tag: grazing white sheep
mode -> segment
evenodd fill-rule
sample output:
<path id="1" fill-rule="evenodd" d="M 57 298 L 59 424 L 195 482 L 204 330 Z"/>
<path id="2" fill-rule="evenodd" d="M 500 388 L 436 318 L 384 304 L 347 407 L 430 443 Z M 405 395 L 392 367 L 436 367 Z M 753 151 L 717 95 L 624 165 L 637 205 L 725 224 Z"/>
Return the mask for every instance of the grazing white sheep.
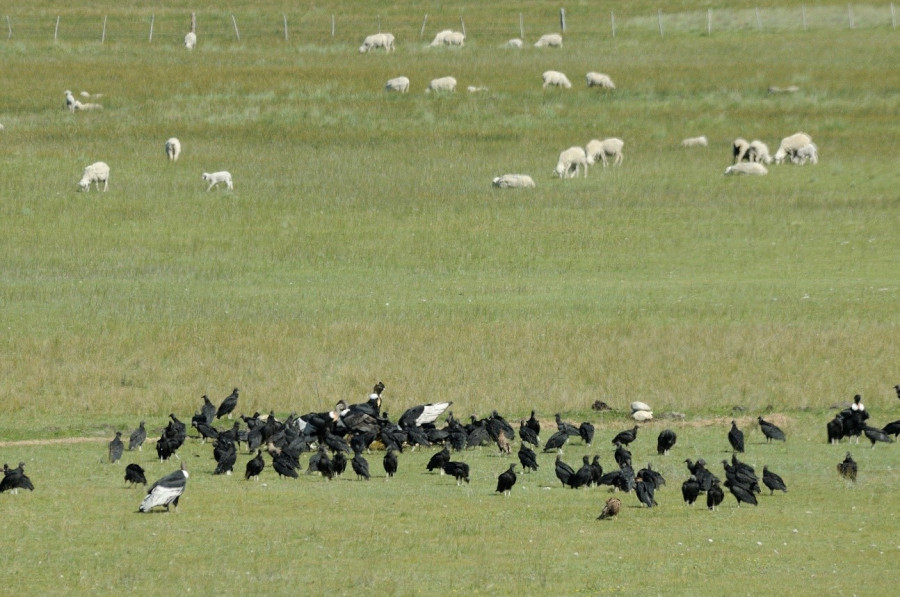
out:
<path id="1" fill-rule="evenodd" d="M 554 173 L 561 178 L 577 178 L 579 167 L 583 168 L 584 177 L 587 177 L 588 162 L 586 153 L 583 147 L 574 146 L 567 149 L 560 153 Z"/>
<path id="2" fill-rule="evenodd" d="M 772 160 L 768 147 L 765 143 L 757 139 L 750 141 L 745 157 L 748 161 L 766 164 L 770 164 Z"/>
<path id="3" fill-rule="evenodd" d="M 226 171 L 221 171 L 217 172 L 209 173 L 204 172 L 202 175 L 202 179 L 210 183 L 207 189 L 209 191 L 220 183 L 224 183 L 229 191 L 233 189 L 232 175 Z"/>
<path id="4" fill-rule="evenodd" d="M 692 137 L 686 138 L 681 141 L 681 147 L 708 147 L 708 138 L 704 135 L 702 136 Z"/>
<path id="5" fill-rule="evenodd" d="M 487 87 L 483 86 L 468 86 L 466 90 L 470 93 L 477 93 L 485 91 L 487 91 Z"/>
<path id="6" fill-rule="evenodd" d="M 398 76 L 400 77 L 393 78 L 387 81 L 385 88 L 386 91 L 395 91 L 401 93 L 407 93 L 409 89 L 410 82 L 408 78 L 404 76 Z"/>
<path id="7" fill-rule="evenodd" d="M 92 94 L 84 90 L 80 92 L 80 96 L 85 99 L 89 100 L 94 99 L 94 100 L 102 98 L 105 95 L 101 93 L 99 94 Z"/>
<path id="8" fill-rule="evenodd" d="M 444 77 L 433 79 L 426 90 L 426 93 L 435 92 L 455 92 L 457 82 L 455 78 L 451 76 Z"/>
<path id="9" fill-rule="evenodd" d="M 795 154 L 800 148 L 812 143 L 811 137 L 802 131 L 783 138 L 774 156 L 774 160 L 776 164 L 782 164 L 787 157 L 792 160 Z"/>
<path id="10" fill-rule="evenodd" d="M 586 74 L 587 87 L 599 87 L 605 89 L 615 89 L 615 85 L 611 78 L 606 74 L 591 71 Z"/>
<path id="11" fill-rule="evenodd" d="M 195 49 L 197 42 L 197 37 L 195 32 L 191 31 L 185 35 L 184 40 L 184 45 L 186 49 L 191 50 Z"/>
<path id="12" fill-rule="evenodd" d="M 555 34 L 548 34 L 542 35 L 534 45 L 534 47 L 542 48 L 543 47 L 562 47 L 562 35 L 553 33 Z"/>
<path id="13" fill-rule="evenodd" d="M 548 70 L 542 74 L 543 84 L 543 88 L 550 86 L 562 87 L 568 89 L 572 87 L 571 83 L 564 73 L 552 70 Z"/>
<path id="14" fill-rule="evenodd" d="M 462 32 L 456 32 L 448 29 L 438 32 L 430 45 L 432 47 L 444 45 L 453 46 L 464 46 L 465 36 Z"/>
<path id="15" fill-rule="evenodd" d="M 785 87 L 771 86 L 768 89 L 768 93 L 772 94 L 789 93 L 794 93 L 799 91 L 799 87 L 795 85 Z"/>
<path id="16" fill-rule="evenodd" d="M 177 161 L 178 158 L 181 152 L 181 144 L 178 138 L 173 137 L 168 139 L 165 143 L 165 152 L 167 156 L 170 161 Z"/>
<path id="17" fill-rule="evenodd" d="M 524 44 L 523 40 L 519 38 L 514 38 L 507 41 L 506 47 L 513 48 L 523 48 Z"/>
<path id="18" fill-rule="evenodd" d="M 736 174 L 761 175 L 768 175 L 768 171 L 763 164 L 755 162 L 739 162 L 726 168 L 725 175 Z"/>
<path id="19" fill-rule="evenodd" d="M 107 191 L 110 168 L 105 162 L 96 162 L 85 167 L 82 178 L 78 183 L 78 187 L 79 191 L 90 191 L 91 184 L 95 184 L 98 191 L 100 190 L 100 183 L 103 183 L 102 191 Z"/>
<path id="20" fill-rule="evenodd" d="M 534 188 L 535 184 L 533 180 L 530 176 L 522 174 L 506 174 L 495 178 L 492 181 L 493 186 L 499 188 Z"/>
<path id="21" fill-rule="evenodd" d="M 743 161 L 749 149 L 749 142 L 743 138 L 739 137 L 734 140 L 732 145 L 733 163 L 737 163 Z"/>
<path id="22" fill-rule="evenodd" d="M 588 164 L 594 164 L 599 157 L 604 167 L 608 166 L 608 158 L 614 158 L 613 165 L 617 166 L 621 165 L 624 159 L 622 151 L 624 146 L 624 141 L 618 138 L 613 137 L 602 140 L 592 140 L 587 143 L 585 150 Z"/>
<path id="23" fill-rule="evenodd" d="M 803 165 L 807 163 L 816 164 L 818 163 L 818 153 L 817 146 L 813 142 L 798 148 L 791 158 L 792 163 L 800 165 Z"/>
<path id="24" fill-rule="evenodd" d="M 365 37 L 363 42 L 359 49 L 359 53 L 366 53 L 374 49 L 384 48 L 386 53 L 395 51 L 395 36 L 389 33 L 378 33 Z"/>

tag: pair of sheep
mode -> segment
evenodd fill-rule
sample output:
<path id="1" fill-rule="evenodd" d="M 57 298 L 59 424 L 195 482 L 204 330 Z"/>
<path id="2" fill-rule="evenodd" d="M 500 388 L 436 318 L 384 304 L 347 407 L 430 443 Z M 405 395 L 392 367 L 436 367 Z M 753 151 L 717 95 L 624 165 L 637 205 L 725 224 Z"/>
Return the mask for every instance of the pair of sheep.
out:
<path id="1" fill-rule="evenodd" d="M 792 163 L 800 165 L 808 163 L 818 164 L 818 149 L 808 134 L 801 132 L 783 138 L 774 156 L 774 162 L 781 165 L 785 159 L 789 159 Z"/>
<path id="2" fill-rule="evenodd" d="M 94 102 L 82 102 L 76 99 L 70 90 L 65 90 L 66 106 L 68 110 L 73 112 L 77 111 L 94 110 L 102 109 L 102 105 Z M 92 97 L 86 92 L 82 92 L 83 97 L 87 98 Z"/>
<path id="3" fill-rule="evenodd" d="M 591 140 L 584 148 L 577 146 L 571 147 L 560 153 L 554 173 L 561 178 L 576 178 L 580 167 L 583 171 L 586 178 L 588 166 L 594 164 L 599 158 L 605 168 L 611 159 L 615 166 L 622 165 L 624 158 L 622 151 L 624 147 L 624 141 L 618 138 L 613 137 L 602 140 Z"/>
<path id="4" fill-rule="evenodd" d="M 768 146 L 762 141 L 755 139 L 749 142 L 744 139 L 739 137 L 732 142 L 733 165 L 743 161 L 754 163 L 770 164 L 773 160 L 769 152 Z"/>
<path id="5" fill-rule="evenodd" d="M 560 87 L 568 89 L 573 86 L 565 74 L 559 71 L 549 70 L 542 73 L 543 88 L 550 86 Z M 606 74 L 592 71 L 586 74 L 587 87 L 598 87 L 602 89 L 615 89 L 615 85 L 611 78 Z"/>
<path id="6" fill-rule="evenodd" d="M 553 47 L 557 48 L 562 47 L 562 36 L 558 34 L 545 34 L 540 37 L 534 46 L 539 48 L 548 47 Z M 507 41 L 506 46 L 510 48 L 514 48 L 519 49 L 524 47 L 524 41 L 520 38 L 514 38 Z"/>
<path id="7" fill-rule="evenodd" d="M 233 190 L 233 183 L 231 174 L 226 171 L 221 171 L 210 173 L 202 172 L 202 180 L 209 182 L 207 192 L 219 184 L 224 184 L 228 190 Z M 175 137 L 167 139 L 165 146 L 165 151 L 167 158 L 171 161 L 177 161 L 180 155 L 182 147 L 179 139 Z"/>

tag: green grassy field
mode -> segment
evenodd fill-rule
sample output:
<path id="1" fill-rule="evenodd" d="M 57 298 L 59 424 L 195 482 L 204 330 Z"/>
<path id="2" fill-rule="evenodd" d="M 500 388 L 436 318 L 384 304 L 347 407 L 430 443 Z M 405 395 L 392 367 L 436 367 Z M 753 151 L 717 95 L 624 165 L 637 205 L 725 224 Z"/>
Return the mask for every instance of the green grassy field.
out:
<path id="1" fill-rule="evenodd" d="M 866 474 L 850 489 L 833 473 L 846 448 L 824 445 L 830 408 L 862 393 L 877 425 L 900 418 L 898 344 L 900 164 L 896 154 L 900 47 L 886 6 L 857 5 L 854 30 L 841 24 L 847 5 L 807 7 L 808 31 L 798 25 L 801 1 L 761 7 L 765 28 L 757 31 L 753 3 L 685 2 L 666 3 L 666 36 L 656 30 L 657 5 L 641 2 L 567 6 L 569 28 L 561 51 L 504 50 L 523 12 L 527 41 L 559 28 L 558 6 L 544 3 L 343 3 L 339 7 L 198 3 L 199 45 L 193 53 L 180 46 L 190 13 L 173 3 L 97 3 L 84 9 L 54 2 L 5 9 L 15 33 L 0 45 L 4 82 L 0 114 L 0 442 L 88 437 L 104 441 L 144 419 L 157 430 L 171 411 L 188 421 L 205 394 L 218 401 L 237 385 L 243 411 L 310 412 L 363 400 L 375 381 L 386 383 L 385 406 L 394 417 L 414 404 L 450 400 L 458 417 L 498 411 L 514 421 L 531 410 L 599 424 L 597 448 L 605 468 L 612 465 L 609 436 L 631 424 L 624 412 L 633 399 L 686 415 L 675 455 L 656 463 L 653 441 L 664 422 L 649 424 L 636 449 L 636 463 L 652 458 L 669 480 L 656 511 L 626 510 L 614 524 L 596 522 L 606 491 L 561 491 L 553 476 L 551 455 L 505 499 L 491 493 L 506 462 L 488 451 L 465 454 L 475 473 L 469 488 L 423 474 L 428 452 L 404 455 L 397 480 L 382 483 L 214 479 L 209 447 L 192 444 L 183 454 L 193 475 L 179 516 L 138 516 L 139 491 L 122 489 L 121 469 L 101 464 L 103 443 L 0 445 L 0 460 L 25 462 L 38 491 L 0 498 L 0 511 L 26 528 L 0 554 L 4 570 L 34 581 L 34 593 L 148 591 L 160 573 L 197 593 L 219 592 L 252 579 L 272 579 L 275 592 L 520 593 L 756 594 L 759 573 L 798 593 L 857 594 L 892 586 L 879 571 L 896 568 L 900 552 L 891 530 L 898 504 L 894 446 L 851 448 Z M 684 509 L 679 494 L 684 458 L 726 458 L 724 434 L 735 411 L 750 425 L 759 413 L 784 417 L 791 439 L 786 445 L 751 444 L 747 459 L 785 475 L 791 493 L 761 499 L 760 508 Z M 817 166 L 772 166 L 766 178 L 724 177 L 734 137 L 759 138 L 770 146 L 799 129 L 813 135 L 822 159 Z M 551 176 L 560 150 L 610 135 L 625 139 L 625 164 L 564 182 Z M 76 193 L 83 167 L 101 159 L 112 167 L 108 193 Z M 399 38 L 396 53 L 359 55 L 358 43 L 379 24 Z M 102 111 L 73 113 L 63 109 L 63 90 L 101 92 Z M 457 50 L 425 47 L 437 29 L 458 27 L 465 18 L 467 45 Z M 505 172 L 530 173 L 538 188 L 522 192 L 493 190 L 490 179 Z M 231 170 L 236 190 L 206 192 L 201 172 Z M 424 94 L 430 78 L 455 75 L 460 89 L 451 97 Z M 540 74 L 550 68 L 569 74 L 572 90 L 542 90 Z M 589 69 L 609 73 L 618 89 L 604 94 L 583 86 Z M 383 82 L 402 73 L 413 81 L 408 96 L 387 95 Z M 174 135 L 185 145 L 178 163 L 165 162 L 162 143 Z M 175 467 L 154 462 L 152 450 L 137 456 L 155 479 Z M 680 139 L 707 134 L 711 147 L 686 151 Z M 769 85 L 801 87 L 794 95 L 769 95 Z M 596 399 L 617 410 L 604 416 L 589 410 Z M 707 8 L 722 29 L 706 36 Z M 583 453 L 574 445 L 565 457 L 574 465 Z M 281 33 L 283 13 L 292 27 L 287 43 Z M 617 36 L 610 35 L 609 10 L 616 11 Z M 231 13 L 241 26 L 241 42 L 234 40 Z M 99 40 L 103 15 L 109 15 L 107 39 Z"/>

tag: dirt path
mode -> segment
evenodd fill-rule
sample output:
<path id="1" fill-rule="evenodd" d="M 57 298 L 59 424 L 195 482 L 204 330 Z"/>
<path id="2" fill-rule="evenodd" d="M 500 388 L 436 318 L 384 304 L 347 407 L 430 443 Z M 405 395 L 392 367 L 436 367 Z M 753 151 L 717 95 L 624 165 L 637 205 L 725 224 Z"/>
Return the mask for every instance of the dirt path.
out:
<path id="1" fill-rule="evenodd" d="M 36 446 L 62 444 L 89 443 L 100 443 L 110 441 L 106 438 L 100 437 L 75 437 L 71 438 L 43 439 L 10 441 L 0 441 L 0 448 L 6 447 L 29 446 Z"/>

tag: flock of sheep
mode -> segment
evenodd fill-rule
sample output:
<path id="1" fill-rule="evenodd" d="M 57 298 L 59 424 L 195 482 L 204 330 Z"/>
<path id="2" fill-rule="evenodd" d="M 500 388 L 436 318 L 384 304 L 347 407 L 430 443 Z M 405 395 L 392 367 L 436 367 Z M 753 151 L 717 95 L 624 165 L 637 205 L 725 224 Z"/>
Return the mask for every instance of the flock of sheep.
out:
<path id="1" fill-rule="evenodd" d="M 740 174 L 763 175 L 769 173 L 765 166 L 772 163 L 782 164 L 786 159 L 795 164 L 802 165 L 809 163 L 818 164 L 818 149 L 808 134 L 801 132 L 783 138 L 774 156 L 770 155 L 768 147 L 764 142 L 756 139 L 749 141 L 740 137 L 734 140 L 732 146 L 733 164 L 725 169 L 725 174 Z"/>

